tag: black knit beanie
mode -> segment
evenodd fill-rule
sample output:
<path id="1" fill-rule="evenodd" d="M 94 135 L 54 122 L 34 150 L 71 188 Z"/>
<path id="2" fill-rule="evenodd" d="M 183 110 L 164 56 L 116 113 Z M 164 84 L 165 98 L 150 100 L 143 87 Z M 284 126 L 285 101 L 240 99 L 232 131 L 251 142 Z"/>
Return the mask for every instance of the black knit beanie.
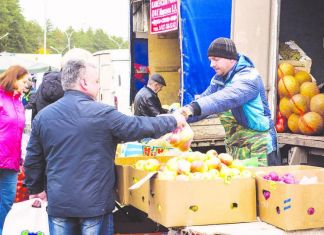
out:
<path id="1" fill-rule="evenodd" d="M 221 37 L 216 39 L 210 44 L 210 45 L 208 49 L 208 57 L 211 56 L 237 60 L 238 59 L 238 55 L 235 44 L 234 43 L 231 39 Z"/>

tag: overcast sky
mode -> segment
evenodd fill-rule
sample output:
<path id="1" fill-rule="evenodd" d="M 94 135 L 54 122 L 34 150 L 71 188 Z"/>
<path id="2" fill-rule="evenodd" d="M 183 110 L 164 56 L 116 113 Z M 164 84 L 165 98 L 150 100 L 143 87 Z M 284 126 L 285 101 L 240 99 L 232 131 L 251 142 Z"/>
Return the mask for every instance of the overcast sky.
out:
<path id="1" fill-rule="evenodd" d="M 50 19 L 53 25 L 65 31 L 70 26 L 77 30 L 82 29 L 80 28 L 86 29 L 89 27 L 96 29 L 102 28 L 107 34 L 122 37 L 128 40 L 128 24 L 129 0 L 54 0 L 20 0 L 23 15 L 25 16 L 27 20 L 35 20 L 42 26 L 44 22 L 46 11 L 46 18 Z"/>

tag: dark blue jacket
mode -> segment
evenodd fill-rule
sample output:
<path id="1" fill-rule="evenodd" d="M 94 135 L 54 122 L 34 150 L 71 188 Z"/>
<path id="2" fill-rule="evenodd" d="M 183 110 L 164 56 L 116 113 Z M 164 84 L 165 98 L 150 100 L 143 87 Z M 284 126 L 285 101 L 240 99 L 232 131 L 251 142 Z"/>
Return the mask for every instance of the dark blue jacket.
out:
<path id="1" fill-rule="evenodd" d="M 117 143 L 121 141 L 132 141 L 148 137 L 158 138 L 162 135 L 176 128 L 176 120 L 173 116 L 149 117 L 128 116 L 119 112 L 113 107 L 94 101 L 88 96 L 78 91 L 66 91 L 63 98 L 45 108 L 34 118 L 31 136 L 27 148 L 27 153 L 25 162 L 26 178 L 25 182 L 31 194 L 36 194 L 44 191 L 44 178 L 46 173 L 47 179 L 48 215 L 59 217 L 92 217 L 101 215 L 111 212 L 114 208 L 114 192 L 113 188 L 115 183 L 114 166 L 115 151 Z"/>

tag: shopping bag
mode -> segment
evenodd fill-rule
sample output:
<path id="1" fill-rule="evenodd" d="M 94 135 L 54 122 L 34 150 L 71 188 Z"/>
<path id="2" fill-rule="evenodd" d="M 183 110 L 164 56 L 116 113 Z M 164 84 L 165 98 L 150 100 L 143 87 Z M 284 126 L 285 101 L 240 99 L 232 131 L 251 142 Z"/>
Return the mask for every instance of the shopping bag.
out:
<path id="1" fill-rule="evenodd" d="M 48 216 L 46 210 L 47 203 L 35 198 L 33 199 L 17 203 L 14 203 L 12 208 L 8 214 L 5 221 L 3 229 L 3 235 L 49 235 Z M 35 207 L 38 203 L 41 207 L 39 208 Z"/>

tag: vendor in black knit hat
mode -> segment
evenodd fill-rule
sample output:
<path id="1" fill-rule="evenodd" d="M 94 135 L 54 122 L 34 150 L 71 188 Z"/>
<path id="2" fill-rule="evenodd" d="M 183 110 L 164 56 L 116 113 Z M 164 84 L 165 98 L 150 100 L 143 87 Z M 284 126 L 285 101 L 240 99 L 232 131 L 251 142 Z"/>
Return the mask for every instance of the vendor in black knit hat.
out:
<path id="1" fill-rule="evenodd" d="M 213 114 L 218 114 L 226 133 L 225 140 L 226 151 L 235 159 L 242 159 L 253 158 L 258 164 L 258 166 L 277 165 L 281 165 L 281 160 L 277 151 L 277 140 L 273 122 L 271 116 L 264 86 L 260 75 L 249 58 L 243 55 L 237 53 L 235 44 L 231 39 L 222 37 L 211 42 L 207 52 L 210 63 L 210 67 L 215 70 L 215 74 L 210 83 L 210 86 L 199 96 L 200 98 L 181 109 L 182 113 L 188 118 L 188 122 L 194 122 Z"/>

